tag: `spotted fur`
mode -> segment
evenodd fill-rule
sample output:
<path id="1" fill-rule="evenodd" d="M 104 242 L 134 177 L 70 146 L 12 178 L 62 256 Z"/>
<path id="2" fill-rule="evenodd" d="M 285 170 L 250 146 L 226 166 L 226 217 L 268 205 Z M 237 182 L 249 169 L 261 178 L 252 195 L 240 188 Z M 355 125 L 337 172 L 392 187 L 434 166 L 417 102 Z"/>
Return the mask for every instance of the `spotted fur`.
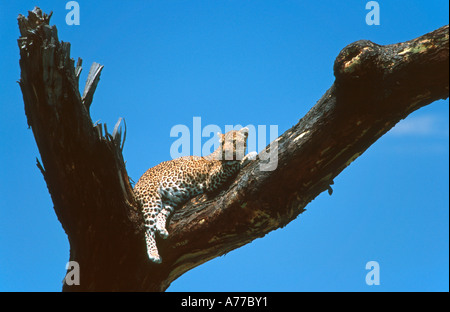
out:
<path id="1" fill-rule="evenodd" d="M 163 238 L 167 238 L 169 234 L 166 228 L 167 219 L 174 210 L 188 200 L 202 193 L 215 191 L 222 186 L 224 182 L 235 176 L 248 161 L 257 157 L 255 152 L 250 153 L 244 157 L 249 128 L 243 128 L 239 130 L 228 131 L 225 135 L 219 133 L 220 146 L 211 154 L 205 157 L 195 156 L 187 156 L 164 162 L 147 170 L 135 185 L 134 190 L 135 195 L 142 208 L 146 229 L 145 236 L 149 260 L 160 264 L 161 260 L 155 241 L 156 233 Z"/>

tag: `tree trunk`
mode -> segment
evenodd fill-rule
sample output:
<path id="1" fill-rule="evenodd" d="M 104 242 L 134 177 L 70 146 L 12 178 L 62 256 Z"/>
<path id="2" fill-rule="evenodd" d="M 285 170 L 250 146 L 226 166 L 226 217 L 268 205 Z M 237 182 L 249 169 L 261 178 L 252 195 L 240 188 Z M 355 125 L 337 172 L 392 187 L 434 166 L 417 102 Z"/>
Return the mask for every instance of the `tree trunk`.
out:
<path id="1" fill-rule="evenodd" d="M 21 36 L 19 40 L 21 76 L 20 81 L 28 124 L 32 128 L 41 156 L 42 164 L 38 162 L 50 192 L 58 218 L 68 236 L 70 244 L 70 260 L 80 264 L 80 285 L 64 286 L 63 291 L 164 291 L 172 281 L 187 271 L 209 260 L 224 254 L 289 223 L 304 211 L 305 206 L 323 191 L 330 191 L 335 177 L 379 138 L 401 120 L 414 111 L 439 99 L 447 99 L 449 91 L 449 27 L 445 26 L 408 42 L 382 46 L 366 41 L 358 41 L 345 47 L 336 58 L 334 66 L 335 82 L 310 111 L 293 127 L 284 133 L 266 149 L 278 157 L 277 169 L 272 171 L 261 170 L 262 159 L 258 160 L 245 167 L 235 180 L 214 196 L 202 195 L 193 199 L 175 212 L 168 227 L 169 239 L 158 241 L 163 264 L 152 264 L 147 257 L 143 228 L 143 218 L 135 200 L 122 155 L 124 137 L 119 122 L 111 135 L 104 124 L 93 125 L 89 112 L 102 67 L 94 62 L 82 97 L 78 87 L 81 60 L 76 64 L 70 57 L 70 44 L 58 41 L 56 26 L 49 26 L 50 16 L 36 8 L 26 16 L 18 15 Z"/>

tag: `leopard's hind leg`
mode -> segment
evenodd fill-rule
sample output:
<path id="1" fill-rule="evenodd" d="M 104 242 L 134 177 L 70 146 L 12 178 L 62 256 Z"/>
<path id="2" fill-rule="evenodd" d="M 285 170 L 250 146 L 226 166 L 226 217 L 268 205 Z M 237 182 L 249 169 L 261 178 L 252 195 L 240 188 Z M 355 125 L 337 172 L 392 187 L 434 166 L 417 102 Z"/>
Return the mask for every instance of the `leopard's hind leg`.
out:
<path id="1" fill-rule="evenodd" d="M 167 219 L 173 211 L 174 209 L 173 205 L 167 203 L 163 203 L 163 207 L 156 217 L 156 230 L 162 238 L 167 238 L 169 234 L 166 228 Z"/>
<path id="2" fill-rule="evenodd" d="M 162 203 L 160 198 L 154 199 L 150 202 L 145 204 L 143 210 L 144 214 L 145 228 L 146 226 L 145 235 L 148 256 L 150 260 L 156 263 L 161 263 L 161 258 L 158 251 L 155 238 L 157 230 L 157 217 L 161 210 Z"/>

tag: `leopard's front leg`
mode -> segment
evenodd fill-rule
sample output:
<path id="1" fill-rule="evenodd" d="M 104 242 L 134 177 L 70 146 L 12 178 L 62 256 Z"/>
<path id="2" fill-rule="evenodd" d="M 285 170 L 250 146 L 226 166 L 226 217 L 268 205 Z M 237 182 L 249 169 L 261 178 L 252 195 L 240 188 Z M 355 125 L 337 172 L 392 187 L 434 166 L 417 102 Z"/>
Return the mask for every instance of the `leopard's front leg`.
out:
<path id="1" fill-rule="evenodd" d="M 258 153 L 255 151 L 253 151 L 244 156 L 240 163 L 241 168 L 248 164 L 250 161 L 255 160 L 256 160 Z"/>

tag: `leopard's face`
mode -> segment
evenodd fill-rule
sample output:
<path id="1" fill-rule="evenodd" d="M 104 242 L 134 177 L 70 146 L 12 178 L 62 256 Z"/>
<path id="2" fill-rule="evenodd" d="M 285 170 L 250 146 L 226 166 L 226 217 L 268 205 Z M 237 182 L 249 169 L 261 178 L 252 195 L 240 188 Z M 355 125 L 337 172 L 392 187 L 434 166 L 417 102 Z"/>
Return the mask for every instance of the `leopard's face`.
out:
<path id="1" fill-rule="evenodd" d="M 220 134 L 219 132 L 220 147 L 222 151 L 222 160 L 228 161 L 237 160 L 241 160 L 244 158 L 245 152 L 247 145 L 247 140 L 249 129 L 246 127 L 239 130 L 230 131 L 225 134 Z"/>

